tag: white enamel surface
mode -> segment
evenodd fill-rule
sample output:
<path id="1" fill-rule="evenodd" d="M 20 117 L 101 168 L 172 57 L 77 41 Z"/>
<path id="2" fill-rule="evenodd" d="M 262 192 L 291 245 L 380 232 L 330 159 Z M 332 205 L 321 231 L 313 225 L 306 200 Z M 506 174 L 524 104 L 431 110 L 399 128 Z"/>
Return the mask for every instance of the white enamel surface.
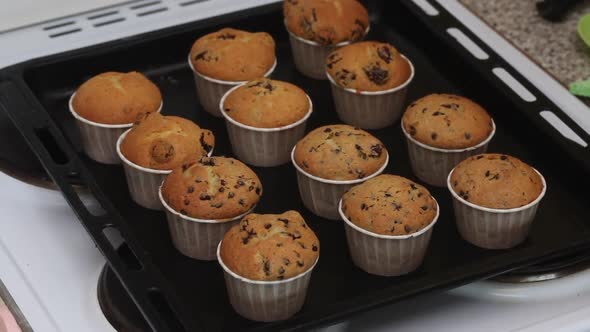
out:
<path id="1" fill-rule="evenodd" d="M 480 60 L 485 60 L 489 58 L 489 55 L 475 43 L 472 39 L 467 36 L 464 32 L 457 28 L 450 28 L 446 31 L 452 36 L 475 57 Z"/>

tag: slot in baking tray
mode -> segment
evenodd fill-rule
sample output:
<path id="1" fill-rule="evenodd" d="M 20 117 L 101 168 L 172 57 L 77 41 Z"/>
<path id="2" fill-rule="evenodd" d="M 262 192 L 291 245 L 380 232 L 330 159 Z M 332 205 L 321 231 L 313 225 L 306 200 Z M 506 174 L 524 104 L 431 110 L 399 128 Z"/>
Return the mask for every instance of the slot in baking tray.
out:
<path id="1" fill-rule="evenodd" d="M 454 224 L 450 193 L 445 189 L 428 187 L 440 204 L 441 214 L 423 265 L 408 276 L 389 278 L 372 276 L 354 267 L 348 254 L 342 223 L 324 220 L 314 216 L 303 207 L 298 194 L 295 170 L 290 164 L 272 168 L 254 168 L 266 189 L 256 212 L 276 213 L 291 209 L 299 210 L 319 236 L 322 246 L 321 258 L 313 274 L 306 302 L 302 310 L 289 320 L 272 323 L 251 322 L 237 315 L 228 303 L 221 269 L 216 262 L 200 262 L 184 257 L 174 249 L 169 236 L 164 213 L 141 208 L 130 200 L 122 167 L 102 165 L 91 161 L 80 152 L 80 141 L 67 106 L 68 99 L 79 84 L 94 75 L 107 70 L 123 71 L 138 70 L 148 75 L 162 90 L 164 101 L 163 114 L 182 115 L 215 132 L 217 139 L 215 154 L 232 156 L 224 122 L 202 111 L 196 98 L 192 74 L 186 62 L 186 56 L 194 39 L 225 26 L 271 33 L 277 42 L 278 66 L 273 77 L 295 83 L 308 92 L 314 102 L 314 112 L 308 123 L 308 131 L 321 125 L 339 122 L 334 109 L 328 82 L 305 78 L 295 70 L 279 4 L 269 5 L 19 64 L 0 72 L 0 105 L 9 115 L 60 189 L 151 326 L 158 331 L 249 331 L 309 328 L 343 319 L 352 314 L 422 293 L 448 289 L 550 258 L 588 249 L 590 245 L 590 207 L 585 188 L 590 187 L 590 156 L 587 149 L 563 137 L 539 116 L 540 111 L 551 110 L 583 139 L 590 142 L 590 138 L 539 91 L 439 5 L 435 5 L 439 15 L 429 16 L 411 1 L 368 1 L 372 23 L 368 39 L 391 42 L 414 62 L 416 76 L 409 90 L 407 103 L 426 94 L 444 92 L 464 95 L 482 104 L 496 120 L 497 132 L 489 151 L 511 154 L 531 164 L 544 174 L 549 187 L 526 243 L 510 250 L 493 251 L 476 248 L 461 239 Z M 414 178 L 410 168 L 404 139 L 398 123 L 386 129 L 371 131 L 385 143 L 392 158 L 386 172 Z M 73 182 L 86 184 L 106 212 L 102 215 L 94 215 L 87 211 L 72 188 Z M 534 101 L 525 101 L 493 73 L 493 68 L 503 68 L 534 96 Z M 459 29 L 489 57 L 475 56 L 446 31 L 453 27 Z M 125 241 L 118 252 L 102 232 L 106 228 L 118 230 Z"/>

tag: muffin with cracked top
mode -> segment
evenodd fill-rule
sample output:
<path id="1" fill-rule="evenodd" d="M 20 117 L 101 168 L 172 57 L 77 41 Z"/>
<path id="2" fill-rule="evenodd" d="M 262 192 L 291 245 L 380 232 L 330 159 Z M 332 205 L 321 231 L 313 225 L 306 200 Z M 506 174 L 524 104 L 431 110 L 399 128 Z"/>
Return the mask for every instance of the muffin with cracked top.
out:
<path id="1" fill-rule="evenodd" d="M 431 235 L 433 226 L 437 221 L 439 213 L 437 203 L 426 188 L 410 180 L 399 176 L 386 174 L 380 175 L 352 188 L 343 195 L 340 204 L 339 212 L 344 220 L 349 249 L 353 262 L 359 267 L 369 273 L 385 276 L 395 276 L 408 273 L 416 269 L 421 263 L 425 255 Z"/>
<path id="2" fill-rule="evenodd" d="M 389 126 L 399 119 L 405 99 L 407 88 L 413 77 L 414 73 L 412 63 L 391 44 L 372 41 L 367 41 L 349 45 L 332 52 L 327 56 L 325 66 L 328 77 L 331 83 L 336 110 L 340 118 L 346 123 L 368 129 L 377 129 Z"/>
<path id="3" fill-rule="evenodd" d="M 162 206 L 158 197 L 158 189 L 164 178 L 174 168 L 189 160 L 202 157 L 212 153 L 215 143 L 215 138 L 211 131 L 201 128 L 190 120 L 174 116 L 164 116 L 158 113 L 150 113 L 136 123 L 133 128 L 122 134 L 117 141 L 117 152 L 123 163 L 129 191 L 132 199 L 141 206 L 151 209 L 161 210 Z"/>
<path id="4" fill-rule="evenodd" d="M 188 162 L 174 169 L 171 174 L 166 177 L 159 191 L 159 197 L 165 208 L 170 233 L 175 247 L 183 254 L 194 259 L 205 260 L 214 260 L 216 256 L 216 249 L 226 231 L 239 222 L 243 215 L 253 210 L 263 193 L 263 187 L 257 175 L 249 168 L 239 161 L 232 158 L 220 157 L 203 157 L 195 161 Z"/>
<path id="5" fill-rule="evenodd" d="M 199 100 L 206 111 L 218 117 L 222 116 L 219 110 L 219 103 L 223 95 L 231 88 L 244 82 L 263 77 L 270 76 L 276 64 L 275 43 L 271 35 L 265 32 L 251 32 L 229 28 L 225 28 L 206 35 L 196 40 L 191 49 L 189 56 L 189 64 L 193 71 Z"/>
<path id="6" fill-rule="evenodd" d="M 238 158 L 250 165 L 268 167 L 281 165 L 289 161 L 290 153 L 294 145 L 305 134 L 306 122 L 312 112 L 312 102 L 308 95 L 301 89 L 291 83 L 264 78 L 260 78 L 243 84 L 226 92 L 220 104 L 220 110 L 225 118 L 232 149 Z"/>
<path id="7" fill-rule="evenodd" d="M 387 164 L 389 158 L 388 153 L 381 141 L 369 133 L 361 129 L 346 125 L 329 125 L 315 129 L 298 142 L 292 153 L 292 161 L 297 170 L 299 189 L 304 205 L 317 215 L 330 219 L 340 219 L 337 207 L 341 195 L 353 185 L 364 181 L 381 173 Z"/>
<path id="8" fill-rule="evenodd" d="M 288 211 L 281 214 L 249 214 L 227 232 L 219 246 L 218 259 L 224 270 L 226 283 L 231 304 L 238 313 L 247 318 L 259 321 L 271 321 L 285 319 L 297 312 L 303 305 L 311 273 L 319 258 L 320 246 L 318 238 L 297 211 Z"/>
<path id="9" fill-rule="evenodd" d="M 437 186 L 445 186 L 448 173 L 461 161 L 471 156 L 486 151 L 488 143 L 494 135 L 495 127 L 493 120 L 484 108 L 470 99 L 461 96 L 449 94 L 431 94 L 412 102 L 408 107 L 402 118 L 402 129 L 406 137 L 413 173 L 424 182 Z"/>
<path id="10" fill-rule="evenodd" d="M 533 168 L 517 158 L 503 154 L 480 154 L 469 158 L 458 164 L 449 175 L 447 185 L 453 196 L 456 222 L 459 231 L 465 240 L 479 247 L 491 249 L 504 249 L 513 247 L 524 241 L 528 234 L 539 204 L 546 191 L 546 183 L 541 174 Z"/>
<path id="11" fill-rule="evenodd" d="M 355 0 L 285 0 L 283 9 L 285 19 L 284 21 L 286 28 L 290 35 L 290 41 L 296 66 L 301 73 L 314 79 L 325 79 L 326 75 L 324 69 L 325 59 L 328 53 L 336 48 L 356 42 L 365 37 L 369 27 L 369 16 L 365 7 L 359 2 Z"/>
<path id="12" fill-rule="evenodd" d="M 183 215 L 197 219 L 220 220 L 239 216 L 251 210 L 258 202 L 263 191 L 261 182 L 255 173 L 243 163 L 233 158 L 219 157 L 203 157 L 197 161 L 186 163 L 174 169 L 170 175 L 164 180 L 161 190 L 163 199 L 171 209 Z"/>
<path id="13" fill-rule="evenodd" d="M 158 87 L 142 74 L 138 72 L 123 73 L 119 72 L 106 72 L 95 76 L 84 82 L 70 98 L 69 107 L 78 127 L 84 152 L 92 159 L 99 162 L 109 164 L 119 164 L 121 161 L 117 154 L 116 145 L 119 136 L 134 124 L 136 120 L 149 113 L 160 112 L 162 105 L 162 97 Z"/>

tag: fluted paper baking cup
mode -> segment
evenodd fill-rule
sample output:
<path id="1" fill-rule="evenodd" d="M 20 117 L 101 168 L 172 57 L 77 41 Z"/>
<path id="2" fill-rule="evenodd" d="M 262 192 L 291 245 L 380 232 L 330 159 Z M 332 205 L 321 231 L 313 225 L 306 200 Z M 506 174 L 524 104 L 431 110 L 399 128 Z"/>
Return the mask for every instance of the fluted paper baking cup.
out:
<path id="1" fill-rule="evenodd" d="M 216 254 L 217 246 L 223 238 L 227 230 L 236 224 L 246 215 L 250 213 L 254 210 L 255 206 L 248 211 L 233 218 L 219 219 L 202 219 L 190 217 L 182 214 L 170 207 L 164 199 L 162 194 L 160 185 L 158 189 L 158 197 L 166 213 L 167 220 L 172 241 L 177 250 L 186 256 L 194 259 L 211 261 L 216 259 Z"/>
<path id="2" fill-rule="evenodd" d="M 293 58 L 296 67 L 299 72 L 306 76 L 314 79 L 323 80 L 327 79 L 325 69 L 326 71 L 326 59 L 329 54 L 336 49 L 354 43 L 349 41 L 345 41 L 334 45 L 323 45 L 317 42 L 302 38 L 290 32 L 287 27 L 286 29 L 289 35 Z M 369 32 L 371 26 L 368 26 L 363 37 Z"/>
<path id="3" fill-rule="evenodd" d="M 236 89 L 243 85 L 242 84 L 231 89 L 224 95 L 219 104 L 220 111 L 225 118 L 232 149 L 237 158 L 246 163 L 254 166 L 265 167 L 271 167 L 280 165 L 289 161 L 291 151 L 295 145 L 305 135 L 306 124 L 307 120 L 312 113 L 313 108 L 311 99 L 307 96 L 310 106 L 308 111 L 304 117 L 296 122 L 285 126 L 274 128 L 259 128 L 246 125 L 235 120 L 228 115 L 223 106 L 226 98 L 230 94 Z"/>
<path id="4" fill-rule="evenodd" d="M 225 282 L 230 303 L 237 313 L 246 318 L 254 321 L 269 322 L 288 319 L 300 310 L 304 304 L 309 283 L 313 270 L 319 260 L 319 256 L 316 261 L 308 270 L 301 274 L 288 279 L 275 281 L 266 281 L 252 280 L 238 275 L 229 269 L 223 262 L 220 253 L 221 241 L 217 248 L 217 259 L 224 271 Z"/>
<path id="5" fill-rule="evenodd" d="M 76 124 L 79 130 L 83 150 L 88 157 L 100 163 L 109 164 L 120 164 L 121 160 L 117 154 L 116 147 L 117 141 L 121 134 L 133 126 L 133 123 L 123 124 L 102 124 L 85 119 L 76 113 L 73 107 L 73 100 L 76 93 L 73 93 L 69 100 L 69 110 L 76 120 Z M 161 111 L 163 104 L 162 102 L 157 112 Z"/>
<path id="6" fill-rule="evenodd" d="M 447 177 L 453 168 L 462 161 L 472 156 L 486 152 L 489 143 L 495 134 L 496 128 L 495 124 L 492 119 L 492 132 L 485 140 L 474 146 L 462 149 L 444 149 L 429 146 L 416 140 L 406 132 L 402 122 L 401 126 L 406 139 L 411 167 L 414 174 L 422 181 L 434 186 L 445 187 Z"/>
<path id="7" fill-rule="evenodd" d="M 297 171 L 297 176 L 299 192 L 302 200 L 306 208 L 316 215 L 331 220 L 340 220 L 340 215 L 338 211 L 338 203 L 345 192 L 355 185 L 366 181 L 382 173 L 388 164 L 389 158 L 389 154 L 386 155 L 386 159 L 383 165 L 374 173 L 361 179 L 349 180 L 334 180 L 324 179 L 310 174 L 303 170 L 296 162 L 294 158 L 295 146 L 291 153 L 291 160 Z"/>
<path id="8" fill-rule="evenodd" d="M 460 234 L 467 241 L 476 246 L 487 249 L 506 249 L 514 247 L 524 241 L 528 235 L 540 202 L 545 195 L 547 186 L 544 178 L 535 168 L 535 170 L 542 180 L 543 188 L 539 196 L 533 201 L 528 204 L 521 207 L 509 209 L 498 209 L 488 208 L 474 204 L 461 198 L 453 189 L 451 185 L 452 170 L 449 174 L 447 180 L 447 186 L 453 197 L 453 205 L 456 224 Z"/>
<path id="9" fill-rule="evenodd" d="M 351 222 L 342 211 L 342 202 L 340 199 L 338 207 L 338 211 L 345 224 L 345 230 L 350 254 L 353 261 L 356 266 L 369 273 L 382 276 L 399 276 L 412 272 L 420 266 L 423 260 L 429 244 L 432 232 L 432 228 L 437 221 L 440 213 L 438 204 L 435 199 L 437 206 L 437 214 L 429 225 L 417 232 L 406 235 L 384 235 L 371 232 L 360 227 Z"/>
<path id="10" fill-rule="evenodd" d="M 123 161 L 123 165 L 130 195 L 134 202 L 145 208 L 156 210 L 162 210 L 163 207 L 158 196 L 158 190 L 165 177 L 173 171 L 171 170 L 162 170 L 146 168 L 136 164 L 127 159 L 121 151 L 120 146 L 124 139 L 131 129 L 129 129 L 122 134 L 121 134 L 116 144 L 116 151 L 121 161 Z M 208 154 L 209 157 L 213 154 L 213 148 Z"/>
<path id="11" fill-rule="evenodd" d="M 394 88 L 382 91 L 358 91 L 355 89 L 345 88 L 338 85 L 326 70 L 326 74 L 331 83 L 332 94 L 336 111 L 340 119 L 346 123 L 364 129 L 379 129 L 387 127 L 399 120 L 402 114 L 408 88 L 414 76 L 414 68 L 412 63 L 404 55 L 400 55 L 407 60 L 410 65 L 411 73 L 409 78 L 402 84 Z"/>
<path id="12" fill-rule="evenodd" d="M 227 91 L 236 86 L 248 82 L 246 81 L 228 81 L 216 79 L 206 76 L 197 72 L 192 63 L 190 52 L 188 58 L 188 63 L 193 73 L 194 77 L 197 95 L 200 102 L 204 110 L 217 117 L 223 117 L 219 109 L 219 104 L 221 99 Z M 264 77 L 270 77 L 277 64 L 276 58 L 275 61 L 270 69 L 265 73 Z"/>

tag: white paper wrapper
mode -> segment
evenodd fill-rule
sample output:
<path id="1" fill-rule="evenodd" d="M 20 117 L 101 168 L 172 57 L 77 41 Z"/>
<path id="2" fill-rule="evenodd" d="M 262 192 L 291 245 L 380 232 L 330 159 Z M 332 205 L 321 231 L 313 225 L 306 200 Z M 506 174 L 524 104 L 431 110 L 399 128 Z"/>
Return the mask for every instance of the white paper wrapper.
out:
<path id="1" fill-rule="evenodd" d="M 194 77 L 197 95 L 200 102 L 204 110 L 217 117 L 223 117 L 219 109 L 219 104 L 221 99 L 227 91 L 236 86 L 248 82 L 246 81 L 227 81 L 215 79 L 198 73 L 193 66 L 189 52 L 188 63 L 193 73 Z M 265 77 L 270 77 L 278 62 L 275 60 L 274 64 L 264 76 Z"/>
<path id="2" fill-rule="evenodd" d="M 220 111 L 225 118 L 232 149 L 237 158 L 246 163 L 254 166 L 263 167 L 271 167 L 280 165 L 288 162 L 290 158 L 290 153 L 294 146 L 305 135 L 306 124 L 307 120 L 312 113 L 313 108 L 311 99 L 308 97 L 310 107 L 308 112 L 303 118 L 292 124 L 286 126 L 275 128 L 259 128 L 246 125 L 238 122 L 229 116 L 225 111 L 223 107 L 226 97 L 242 85 L 239 85 L 229 90 L 223 97 L 220 102 L 219 107 Z"/>
<path id="3" fill-rule="evenodd" d="M 411 167 L 414 174 L 422 181 L 434 186 L 442 187 L 446 186 L 447 176 L 456 165 L 469 157 L 486 152 L 489 143 L 495 134 L 496 128 L 495 124 L 492 119 L 492 131 L 488 137 L 483 141 L 475 146 L 463 149 L 446 149 L 431 147 L 423 143 L 419 142 L 406 132 L 402 123 L 401 127 L 406 139 Z"/>
<path id="4" fill-rule="evenodd" d="M 167 204 L 162 195 L 160 186 L 158 190 L 158 197 L 166 213 L 169 229 L 174 246 L 184 255 L 194 259 L 203 260 L 216 260 L 216 255 L 217 247 L 228 229 L 237 224 L 246 215 L 252 212 L 253 208 L 247 212 L 238 216 L 221 220 L 199 219 L 183 215 L 172 208 Z"/>
<path id="5" fill-rule="evenodd" d="M 229 300 L 232 306 L 237 313 L 246 318 L 255 321 L 268 322 L 288 319 L 300 310 L 304 303 L 308 287 L 312 272 L 316 265 L 317 261 L 305 272 L 297 276 L 288 279 L 276 281 L 260 281 L 248 279 L 240 276 L 230 270 L 223 262 L 220 255 L 221 241 L 217 249 L 217 258 L 224 271 L 224 274 Z"/>
<path id="6" fill-rule="evenodd" d="M 528 235 L 539 204 L 546 192 L 546 183 L 544 178 L 539 172 L 535 170 L 541 178 L 543 186 L 542 191 L 538 198 L 526 205 L 518 208 L 508 209 L 495 209 L 479 206 L 465 200 L 458 195 L 453 189 L 451 185 L 452 170 L 447 179 L 447 186 L 453 197 L 453 205 L 457 227 L 462 237 L 467 241 L 476 246 L 486 249 L 506 249 L 514 247 L 524 241 Z"/>
<path id="7" fill-rule="evenodd" d="M 74 92 L 69 100 L 69 110 L 76 120 L 80 135 L 83 148 L 88 157 L 100 163 L 109 164 L 120 164 L 121 160 L 117 154 L 116 147 L 117 141 L 121 134 L 133 126 L 133 123 L 112 125 L 93 122 L 82 117 L 75 112 L 73 106 Z M 162 103 L 157 111 L 160 112 L 162 108 Z"/>
<path id="8" fill-rule="evenodd" d="M 314 41 L 304 39 L 292 33 L 287 29 L 289 34 L 291 47 L 294 61 L 296 67 L 299 72 L 306 76 L 314 79 L 323 80 L 327 79 L 326 72 L 326 58 L 331 52 L 338 48 L 351 44 L 351 42 L 349 41 L 342 42 L 335 45 L 323 45 Z M 365 36 L 369 32 L 370 27 L 366 27 Z"/>
<path id="9" fill-rule="evenodd" d="M 440 213 L 438 203 L 437 204 L 437 213 L 432 222 L 426 227 L 418 232 L 407 235 L 399 236 L 391 236 L 374 233 L 366 230 L 356 225 L 349 220 L 341 209 L 342 201 L 339 201 L 338 211 L 345 223 L 345 230 L 350 254 L 354 264 L 363 270 L 369 273 L 382 276 L 397 276 L 406 274 L 412 272 L 421 265 L 429 244 L 432 232 L 432 228 L 437 221 Z"/>
<path id="10" fill-rule="evenodd" d="M 387 127 L 399 120 L 402 114 L 408 88 L 414 76 L 414 69 L 413 65 L 405 56 L 401 55 L 409 62 L 411 70 L 410 77 L 402 84 L 392 89 L 381 91 L 358 91 L 354 89 L 344 88 L 338 85 L 328 73 L 326 74 L 331 83 L 332 94 L 334 101 L 336 111 L 343 122 L 364 129 L 379 129 Z"/>
<path id="11" fill-rule="evenodd" d="M 316 215 L 331 220 L 340 220 L 341 218 L 338 209 L 339 202 L 342 196 L 347 190 L 356 185 L 366 181 L 382 173 L 387 166 L 389 159 L 388 153 L 385 161 L 381 168 L 374 173 L 361 179 L 349 180 L 333 180 L 323 179 L 312 175 L 303 170 L 296 162 L 294 158 L 295 146 L 291 153 L 291 157 L 292 163 L 297 171 L 297 177 L 300 196 L 306 208 Z"/>

